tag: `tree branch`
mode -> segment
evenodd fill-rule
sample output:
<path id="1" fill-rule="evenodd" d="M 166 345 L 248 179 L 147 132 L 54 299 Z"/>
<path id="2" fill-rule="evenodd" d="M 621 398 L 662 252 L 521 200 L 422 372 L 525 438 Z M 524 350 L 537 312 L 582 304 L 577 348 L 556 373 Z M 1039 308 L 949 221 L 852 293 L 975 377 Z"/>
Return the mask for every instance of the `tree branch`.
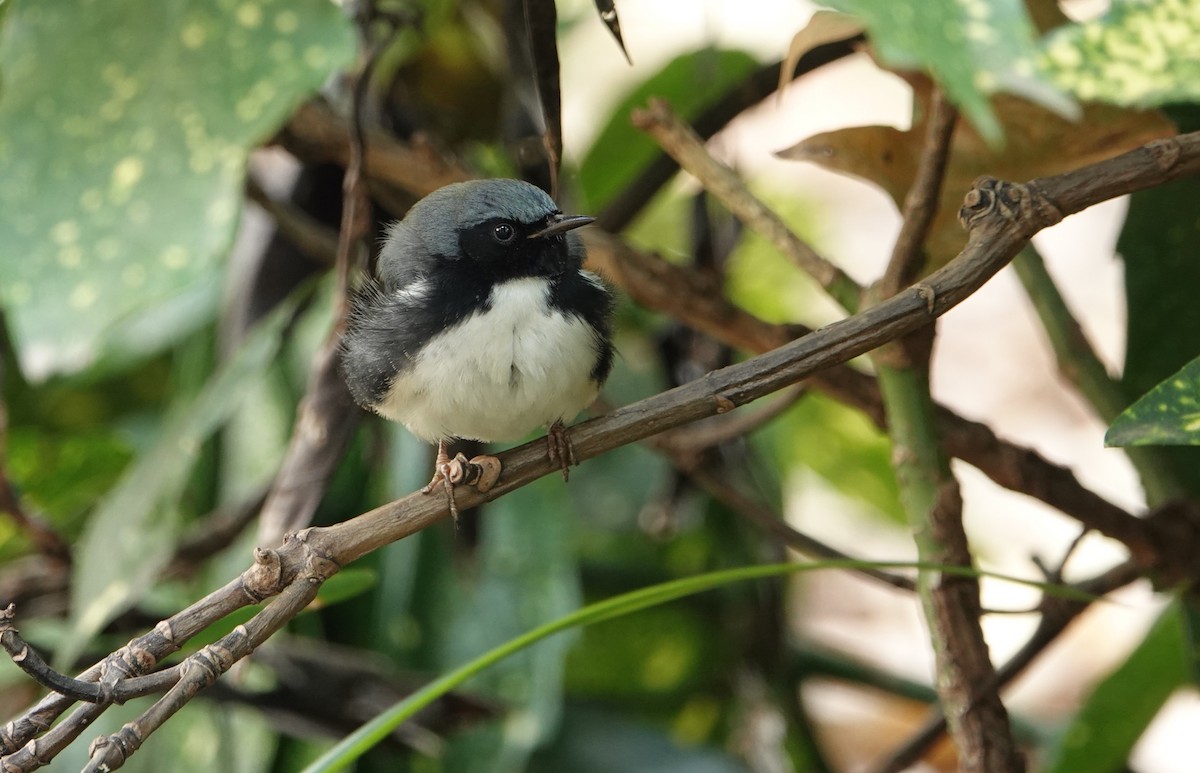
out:
<path id="1" fill-rule="evenodd" d="M 784 255 L 809 274 L 844 308 L 852 312 L 858 308 L 862 289 L 839 268 L 820 255 L 809 245 L 798 237 L 779 216 L 753 195 L 734 171 L 711 156 L 693 130 L 677 118 L 664 101 L 652 100 L 647 109 L 634 111 L 632 119 L 635 126 L 651 135 L 684 169 L 696 177 L 707 191 L 721 201 L 723 205 L 749 228 L 759 234 Z"/>
<path id="2" fill-rule="evenodd" d="M 934 88 L 922 153 L 916 177 L 906 196 L 901 230 L 894 245 L 892 255 L 881 282 L 880 297 L 888 297 L 914 281 L 919 276 L 924 260 L 923 246 L 937 212 L 938 203 L 951 149 L 951 142 L 958 115 L 957 111 L 940 88 Z"/>

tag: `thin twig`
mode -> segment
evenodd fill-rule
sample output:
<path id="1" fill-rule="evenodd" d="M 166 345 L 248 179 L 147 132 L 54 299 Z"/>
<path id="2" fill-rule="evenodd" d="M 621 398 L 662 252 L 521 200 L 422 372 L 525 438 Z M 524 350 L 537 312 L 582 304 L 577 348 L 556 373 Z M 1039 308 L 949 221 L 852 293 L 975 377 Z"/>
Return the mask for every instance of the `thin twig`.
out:
<path id="1" fill-rule="evenodd" d="M 859 307 L 862 288 L 840 269 L 820 255 L 809 245 L 797 236 L 778 215 L 752 194 L 734 171 L 711 156 L 693 130 L 679 119 L 662 100 L 652 100 L 647 108 L 635 111 L 631 117 L 635 126 L 651 135 L 662 148 L 690 173 L 735 216 L 816 280 L 845 309 L 852 312 Z"/>
<path id="2" fill-rule="evenodd" d="M 938 87 L 933 94 L 917 175 L 906 197 L 901 228 L 880 285 L 880 297 L 889 297 L 910 284 L 919 276 L 924 260 L 923 246 L 937 212 L 942 187 L 950 153 L 952 137 L 957 120 L 957 110 Z"/>
<path id="3" fill-rule="evenodd" d="M 408 144 L 401 143 L 383 131 L 366 129 L 363 135 L 365 147 L 365 173 L 369 178 L 386 181 L 418 196 L 423 196 L 447 184 L 472 179 L 475 175 L 444 157 L 427 142 L 418 137 Z M 312 100 L 299 107 L 276 141 L 295 156 L 309 162 L 331 162 L 348 166 L 350 155 L 349 143 L 351 131 L 346 122 L 321 100 Z"/>
<path id="4" fill-rule="evenodd" d="M 715 419 L 682 428 L 655 437 L 656 445 L 689 455 L 742 437 L 766 424 L 789 409 L 808 391 L 805 385 L 797 385 L 782 392 L 767 404 L 751 410 L 743 410 L 728 415 L 719 420 Z"/>
<path id="5" fill-rule="evenodd" d="M 15 605 L 10 603 L 6 608 L 0 611 L 0 644 L 15 664 L 36 681 L 51 690 L 76 701 L 97 702 L 103 699 L 102 691 L 98 683 L 76 680 L 55 671 L 43 660 L 37 652 L 24 641 L 14 626 Z"/>
<path id="6" fill-rule="evenodd" d="M 821 560 L 860 560 L 853 556 L 845 553 L 793 528 L 772 508 L 745 495 L 723 476 L 705 466 L 684 469 L 685 474 L 710 495 L 759 528 L 770 533 L 790 548 L 806 556 Z M 893 588 L 910 592 L 915 590 L 916 584 L 912 579 L 894 573 L 863 566 L 855 572 Z M 677 459 L 671 456 L 673 463 Z M 653 445 L 658 450 L 665 450 Z"/>
<path id="7" fill-rule="evenodd" d="M 783 61 L 765 64 L 733 87 L 692 119 L 693 130 L 704 140 L 709 139 L 744 111 L 764 100 L 778 89 L 781 80 L 801 77 L 819 68 L 853 54 L 865 38 L 862 34 L 814 47 L 801 57 L 792 73 L 782 73 Z M 606 230 L 615 233 L 624 229 L 645 207 L 679 169 L 677 162 L 665 153 L 661 153 L 641 170 L 638 176 L 608 203 L 597 216 L 597 225 Z"/>
<path id="8" fill-rule="evenodd" d="M 973 559 L 963 524 L 961 490 L 950 468 L 928 384 L 934 331 L 932 326 L 908 338 L 893 342 L 873 354 L 893 444 L 893 465 L 920 559 L 929 565 L 971 567 Z M 982 608 L 977 578 L 966 576 L 948 576 L 939 572 L 920 572 L 917 582 L 936 661 L 938 695 L 949 719 L 949 728 L 957 747 L 960 769 L 969 773 L 1017 773 L 1025 767 L 998 690 L 990 688 L 995 672 L 981 626 Z M 905 199 L 902 227 L 881 283 L 880 294 L 887 298 L 917 278 L 924 262 L 923 245 L 935 215 L 949 154 L 957 113 L 941 90 L 936 90 L 933 100 L 917 176 Z"/>

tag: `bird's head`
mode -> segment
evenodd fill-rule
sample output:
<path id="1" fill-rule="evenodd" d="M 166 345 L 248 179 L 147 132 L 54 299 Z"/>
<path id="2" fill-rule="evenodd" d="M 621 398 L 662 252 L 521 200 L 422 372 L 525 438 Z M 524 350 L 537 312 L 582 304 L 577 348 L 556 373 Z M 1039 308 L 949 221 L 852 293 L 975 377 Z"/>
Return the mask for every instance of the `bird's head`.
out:
<path id="1" fill-rule="evenodd" d="M 527 276 L 555 276 L 582 266 L 584 247 L 572 230 L 595 220 L 591 217 L 562 215 L 554 201 L 537 186 L 513 179 L 493 179 L 450 184 L 428 195 L 413 206 L 404 219 L 392 228 L 380 256 L 378 271 L 386 286 L 398 286 L 439 267 L 471 270 L 496 281 Z"/>

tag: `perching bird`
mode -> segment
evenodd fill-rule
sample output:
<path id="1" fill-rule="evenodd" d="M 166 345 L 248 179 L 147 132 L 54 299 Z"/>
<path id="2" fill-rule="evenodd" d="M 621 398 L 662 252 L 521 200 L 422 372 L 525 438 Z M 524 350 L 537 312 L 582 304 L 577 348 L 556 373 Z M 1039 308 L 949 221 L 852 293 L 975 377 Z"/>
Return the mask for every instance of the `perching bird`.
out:
<path id="1" fill-rule="evenodd" d="M 518 180 L 497 179 L 451 184 L 418 201 L 403 220 L 392 226 L 378 260 L 377 277 L 354 297 L 343 344 L 343 373 L 353 397 L 361 406 L 405 425 L 417 437 L 439 444 L 435 472 L 425 494 L 441 481 L 455 515 L 452 487 L 469 475 L 469 462 L 460 454 L 451 460 L 445 451 L 448 440 L 513 441 L 542 426 L 549 426 L 548 448 L 551 459 L 560 464 L 565 478 L 575 458 L 563 426 L 593 401 L 611 369 L 613 350 L 610 338 L 613 298 L 599 278 L 583 269 L 584 247 L 574 229 L 594 221 L 587 216 L 565 216 L 543 190 Z M 475 485 L 486 491 L 500 470 L 493 456 L 471 459 L 487 473 Z"/>

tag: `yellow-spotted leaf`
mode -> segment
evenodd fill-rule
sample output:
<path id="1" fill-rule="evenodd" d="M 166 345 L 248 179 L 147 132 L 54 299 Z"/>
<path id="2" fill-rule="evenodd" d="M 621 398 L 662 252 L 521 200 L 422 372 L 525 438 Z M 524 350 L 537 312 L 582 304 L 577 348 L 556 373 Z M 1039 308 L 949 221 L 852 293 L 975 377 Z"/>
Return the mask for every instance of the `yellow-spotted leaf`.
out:
<path id="1" fill-rule="evenodd" d="M 829 5 L 862 19 L 876 56 L 888 67 L 928 73 L 942 85 L 950 97 L 988 143 L 997 146 L 1007 142 L 1002 125 L 1003 115 L 989 99 L 999 93 L 1019 95 L 1066 116 L 1077 112 L 1073 102 L 1035 72 L 1036 30 L 1023 0 L 923 0 L 919 2 L 878 2 L 874 0 L 828 0 Z"/>
<path id="2" fill-rule="evenodd" d="M 80 369 L 98 358 L 122 331 L 153 318 L 155 342 L 164 343 L 211 312 L 219 283 L 219 264 L 235 232 L 246 153 L 280 126 L 294 106 L 354 56 L 354 32 L 339 8 L 327 0 L 15 0 L 8 3 L 0 38 L 0 303 L 9 321 L 26 375 L 35 378 Z M 193 313 L 163 313 L 173 301 Z"/>
<path id="3" fill-rule="evenodd" d="M 1200 97 L 1200 0 L 1115 0 L 1106 15 L 1083 23 L 1064 26 L 1050 33 L 1043 42 L 1037 61 L 1040 70 L 1061 88 L 1085 100 L 1100 100 L 1117 104 L 1143 107 L 1197 101 Z"/>
<path id="4" fill-rule="evenodd" d="M 1191 361 L 1175 374 L 1152 389 L 1116 418 L 1105 436 L 1106 445 L 1114 446 L 1149 445 L 1200 445 L 1200 357 Z"/>

